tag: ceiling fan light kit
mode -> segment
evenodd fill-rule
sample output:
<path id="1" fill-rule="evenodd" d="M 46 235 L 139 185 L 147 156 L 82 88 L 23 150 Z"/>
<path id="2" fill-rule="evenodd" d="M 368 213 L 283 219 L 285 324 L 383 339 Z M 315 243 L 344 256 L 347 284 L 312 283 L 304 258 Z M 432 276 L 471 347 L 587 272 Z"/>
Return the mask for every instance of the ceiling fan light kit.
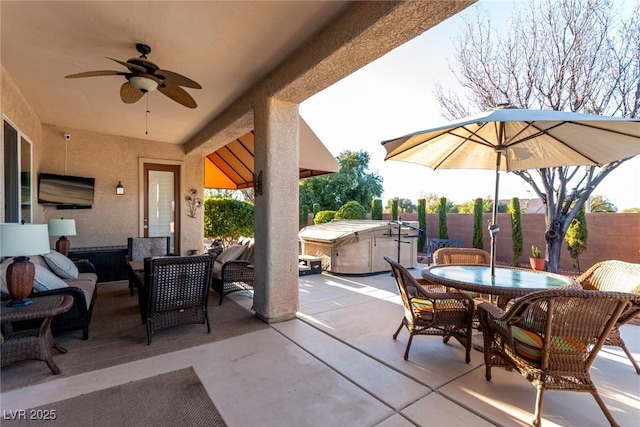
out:
<path id="1" fill-rule="evenodd" d="M 129 72 L 106 70 L 84 72 L 66 76 L 66 78 L 76 78 L 119 75 L 124 77 L 128 80 L 121 86 L 120 95 L 122 102 L 129 104 L 137 102 L 145 93 L 151 92 L 157 89 L 163 94 L 174 101 L 189 108 L 196 108 L 197 104 L 194 100 L 182 87 L 197 89 L 203 89 L 200 84 L 180 74 L 170 71 L 161 69 L 154 63 L 147 59 L 147 54 L 151 53 L 151 49 L 147 44 L 137 43 L 136 48 L 140 54 L 140 58 L 132 58 L 125 62 L 111 58 L 107 58 L 127 68 Z"/>
<path id="2" fill-rule="evenodd" d="M 133 76 L 128 80 L 134 87 L 144 93 L 154 91 L 158 87 L 158 83 L 153 80 L 143 76 Z"/>

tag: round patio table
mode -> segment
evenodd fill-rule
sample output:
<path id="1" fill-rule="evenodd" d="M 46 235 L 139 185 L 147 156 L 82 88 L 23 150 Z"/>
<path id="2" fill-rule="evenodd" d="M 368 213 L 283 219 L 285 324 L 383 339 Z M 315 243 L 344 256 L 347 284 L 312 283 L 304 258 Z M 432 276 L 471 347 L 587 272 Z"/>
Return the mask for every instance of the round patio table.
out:
<path id="1" fill-rule="evenodd" d="M 421 273 L 424 280 L 460 290 L 492 295 L 498 297 L 497 305 L 504 308 L 510 299 L 520 297 L 532 292 L 547 289 L 557 288 L 568 286 L 571 282 L 570 278 L 558 274 L 511 267 L 496 267 L 494 278 L 490 273 L 490 266 L 449 264 L 451 265 L 438 265 L 425 268 Z"/>

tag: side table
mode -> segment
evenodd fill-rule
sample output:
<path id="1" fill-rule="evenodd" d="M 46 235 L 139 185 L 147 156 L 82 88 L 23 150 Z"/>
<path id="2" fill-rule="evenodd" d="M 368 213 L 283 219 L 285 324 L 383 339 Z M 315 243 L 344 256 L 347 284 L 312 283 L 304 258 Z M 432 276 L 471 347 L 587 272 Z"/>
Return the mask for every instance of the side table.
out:
<path id="1" fill-rule="evenodd" d="M 3 328 L 4 340 L 0 346 L 1 365 L 4 366 L 10 363 L 23 360 L 37 360 L 44 361 L 54 374 L 59 374 L 60 370 L 54 362 L 51 353 L 51 346 L 62 353 L 66 353 L 66 349 L 55 343 L 50 327 L 53 317 L 71 309 L 73 302 L 73 296 L 52 295 L 34 298 L 31 305 L 20 307 L 8 307 L 6 302 L 1 302 L 0 319 Z M 11 323 L 21 321 L 35 319 L 43 319 L 39 328 L 23 330 L 14 332 Z"/>

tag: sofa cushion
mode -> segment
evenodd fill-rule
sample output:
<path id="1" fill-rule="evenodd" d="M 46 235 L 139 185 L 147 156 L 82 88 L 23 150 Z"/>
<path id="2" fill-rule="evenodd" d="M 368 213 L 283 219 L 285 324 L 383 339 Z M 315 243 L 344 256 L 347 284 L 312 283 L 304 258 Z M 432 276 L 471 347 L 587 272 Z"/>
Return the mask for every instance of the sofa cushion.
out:
<path id="1" fill-rule="evenodd" d="M 254 248 L 255 244 L 254 239 L 249 238 L 245 241 L 244 245 L 246 249 L 242 254 L 240 258 L 242 260 L 252 263 L 254 262 Z"/>
<path id="2" fill-rule="evenodd" d="M 51 270 L 62 279 L 77 279 L 79 272 L 77 266 L 73 262 L 73 261 L 64 255 L 52 249 L 49 253 L 41 255 Z"/>
<path id="3" fill-rule="evenodd" d="M 80 288 L 83 292 L 85 297 L 85 301 L 87 308 L 89 308 L 92 300 L 93 294 L 95 291 L 97 279 L 97 275 L 93 273 L 80 273 L 77 279 L 69 279 L 65 281 L 69 287 L 76 287 Z"/>
<path id="4" fill-rule="evenodd" d="M 243 245 L 234 244 L 225 249 L 224 251 L 215 259 L 223 264 L 229 261 L 237 260 L 242 254 L 245 250 L 247 248 Z"/>
<path id="5" fill-rule="evenodd" d="M 9 294 L 8 290 L 6 278 L 6 271 L 8 267 L 9 264 L 13 262 L 12 258 L 5 258 L 0 264 L 0 290 L 4 293 Z"/>
<path id="6" fill-rule="evenodd" d="M 49 266 L 41 255 L 36 255 L 34 256 L 30 256 L 30 262 L 37 266 L 40 266 L 48 270 L 50 270 Z"/>
<path id="7" fill-rule="evenodd" d="M 43 291 L 62 288 L 68 287 L 67 283 L 53 273 L 49 270 L 39 265 L 35 265 L 35 278 L 33 287 L 35 291 Z"/>
<path id="8" fill-rule="evenodd" d="M 215 259 L 212 271 L 212 276 L 216 279 L 221 280 L 222 278 L 222 269 L 223 263 L 222 263 Z"/>

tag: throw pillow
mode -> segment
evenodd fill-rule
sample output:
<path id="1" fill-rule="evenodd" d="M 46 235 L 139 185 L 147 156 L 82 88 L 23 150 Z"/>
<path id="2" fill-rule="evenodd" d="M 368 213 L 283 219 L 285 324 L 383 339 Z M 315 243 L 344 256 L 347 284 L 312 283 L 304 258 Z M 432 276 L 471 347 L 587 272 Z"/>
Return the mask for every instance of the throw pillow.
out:
<path id="1" fill-rule="evenodd" d="M 53 273 L 46 269 L 40 266 L 36 265 L 35 268 L 35 273 L 34 290 L 39 291 L 43 291 L 68 287 L 67 283 Z"/>
<path id="2" fill-rule="evenodd" d="M 78 278 L 79 272 L 77 266 L 68 258 L 62 254 L 52 249 L 49 253 L 42 255 L 46 263 L 51 270 L 57 275 L 61 278 L 66 279 L 74 279 Z"/>
<path id="3" fill-rule="evenodd" d="M 223 264 L 229 261 L 235 260 L 239 258 L 245 250 L 245 246 L 243 245 L 234 244 L 226 248 L 215 260 Z"/>
<path id="4" fill-rule="evenodd" d="M 13 258 L 9 257 L 3 260 L 0 264 L 0 290 L 4 293 L 9 294 L 8 290 L 6 276 L 6 272 L 9 265 L 13 262 Z"/>

